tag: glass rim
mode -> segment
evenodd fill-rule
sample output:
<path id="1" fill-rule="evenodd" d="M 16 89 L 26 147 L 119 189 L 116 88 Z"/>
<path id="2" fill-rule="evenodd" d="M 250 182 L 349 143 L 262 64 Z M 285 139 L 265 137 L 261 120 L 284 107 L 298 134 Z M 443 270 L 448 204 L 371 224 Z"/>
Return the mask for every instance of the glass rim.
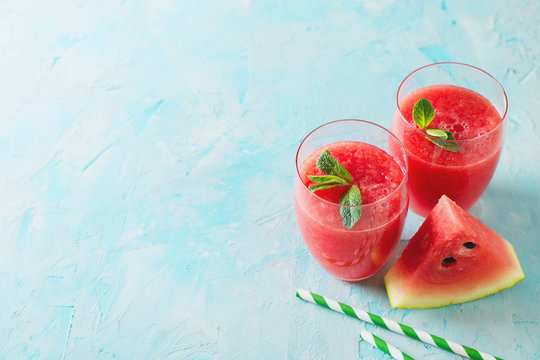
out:
<path id="1" fill-rule="evenodd" d="M 423 67 L 418 68 L 410 73 L 403 79 L 398 88 L 396 95 L 396 104 L 401 119 L 406 125 L 417 133 L 427 137 L 438 141 L 462 143 L 483 138 L 497 131 L 505 122 L 508 110 L 508 100 L 507 95 L 504 89 L 497 79 L 485 71 L 475 66 L 458 62 L 439 62 L 421 66 Z M 427 134 L 417 127 L 413 125 L 405 119 L 399 103 L 399 96 L 403 86 L 408 79 L 415 74 L 420 71 L 427 68 L 438 66 L 441 65 L 455 65 L 459 67 L 465 67 L 477 70 L 484 74 L 489 78 L 494 81 L 503 94 L 504 102 L 504 111 L 501 117 L 501 121 L 494 128 L 487 132 L 471 138 L 450 140 L 444 140 Z"/>
<path id="2" fill-rule="evenodd" d="M 369 208 L 388 199 L 404 186 L 407 186 L 408 172 L 408 156 L 404 147 L 399 138 L 390 131 L 382 126 L 369 121 L 357 119 L 339 119 L 341 120 L 336 120 L 325 123 L 315 128 L 306 135 L 298 147 L 295 158 L 296 175 L 300 182 L 302 187 L 311 195 L 316 197 L 321 201 L 330 205 L 340 207 L 344 207 L 357 208 L 355 207 Z M 345 123 L 343 122 L 357 123 L 361 123 L 374 126 L 382 130 L 391 136 L 398 144 L 404 156 L 405 165 L 405 169 L 402 168 L 399 162 L 395 160 L 403 172 L 403 178 L 396 188 L 384 197 L 368 204 L 362 205 L 342 205 L 322 198 L 313 192 L 311 192 L 301 179 L 299 168 L 299 156 L 300 150 L 309 137 L 317 131 L 325 127 L 338 123 Z M 370 144 L 382 150 L 379 146 Z M 392 155 L 388 154 L 393 158 L 395 158 Z"/>

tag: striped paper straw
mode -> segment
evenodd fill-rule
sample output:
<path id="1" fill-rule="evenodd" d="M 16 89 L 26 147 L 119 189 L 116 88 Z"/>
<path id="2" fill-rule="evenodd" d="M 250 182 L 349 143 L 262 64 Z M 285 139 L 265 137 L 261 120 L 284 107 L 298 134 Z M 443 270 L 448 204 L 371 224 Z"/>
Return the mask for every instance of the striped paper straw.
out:
<path id="1" fill-rule="evenodd" d="M 388 354 L 397 360 L 413 360 L 415 359 L 406 354 L 394 346 L 373 334 L 364 329 L 360 333 L 361 338 L 375 347 L 376 347 Z"/>
<path id="2" fill-rule="evenodd" d="M 379 316 L 324 297 L 307 291 L 302 289 L 297 289 L 296 296 L 304 300 L 330 309 L 378 326 L 423 342 L 446 350 L 465 357 L 476 360 L 504 360 L 494 356 L 454 342 L 425 332 L 394 321 Z"/>

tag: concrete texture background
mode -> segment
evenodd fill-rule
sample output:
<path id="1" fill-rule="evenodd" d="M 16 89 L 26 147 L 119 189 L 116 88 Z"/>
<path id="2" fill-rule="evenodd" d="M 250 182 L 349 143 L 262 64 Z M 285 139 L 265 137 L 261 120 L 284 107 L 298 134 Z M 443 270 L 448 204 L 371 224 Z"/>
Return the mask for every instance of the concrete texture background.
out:
<path id="1" fill-rule="evenodd" d="M 510 360 L 540 358 L 539 190 L 540 106 L 540 3 L 536 1 L 399 1 L 395 0 L 335 1 L 135 1 L 127 0 L 47 2 L 8 0 L 0 2 L 0 166 L 5 170 L 0 179 L 0 359 L 389 359 L 358 337 L 365 324 L 295 299 L 295 289 L 299 286 Z M 301 140 L 313 128 L 331 120 L 351 117 L 373 121 L 388 128 L 395 108 L 395 94 L 402 79 L 419 66 L 440 61 L 458 61 L 475 65 L 491 73 L 506 89 L 509 101 L 506 145 L 496 173 L 486 193 L 471 212 L 514 244 L 527 278 L 509 290 L 473 302 L 430 310 L 392 310 L 381 280 L 390 263 L 372 279 L 354 284 L 341 282 L 322 271 L 308 253 L 295 222 L 292 192 L 295 152 Z M 417 359 L 438 359 L 457 356 L 371 326 L 365 327 L 398 346 Z M 392 263 L 420 224 L 422 219 L 410 212 L 402 240 Z"/>

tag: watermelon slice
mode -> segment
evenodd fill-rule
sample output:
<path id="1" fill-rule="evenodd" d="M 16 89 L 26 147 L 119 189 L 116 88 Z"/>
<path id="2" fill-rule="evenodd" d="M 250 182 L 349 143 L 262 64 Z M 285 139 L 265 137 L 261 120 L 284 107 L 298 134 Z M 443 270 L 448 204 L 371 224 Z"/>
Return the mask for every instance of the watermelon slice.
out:
<path id="1" fill-rule="evenodd" d="M 411 239 L 401 256 L 385 276 L 385 284 L 392 307 L 407 308 L 424 308 L 445 306 L 477 299 L 505 289 L 514 285 L 525 277 L 513 247 L 509 242 L 498 235 L 491 229 L 469 214 L 447 197 L 443 195 L 417 232 Z"/>

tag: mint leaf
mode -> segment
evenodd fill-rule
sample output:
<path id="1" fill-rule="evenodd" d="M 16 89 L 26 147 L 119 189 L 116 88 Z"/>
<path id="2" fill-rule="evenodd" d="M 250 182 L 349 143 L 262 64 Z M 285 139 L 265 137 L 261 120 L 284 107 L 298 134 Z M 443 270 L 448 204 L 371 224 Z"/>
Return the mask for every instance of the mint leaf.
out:
<path id="1" fill-rule="evenodd" d="M 445 141 L 426 137 L 426 139 L 430 141 L 436 145 L 446 150 L 451 151 L 456 153 L 459 152 L 459 146 L 457 142 L 453 141 L 447 141 L 450 140 L 456 140 L 452 137 Z"/>
<path id="2" fill-rule="evenodd" d="M 435 111 L 431 103 L 425 98 L 420 98 L 416 103 L 413 108 L 413 120 L 421 129 L 425 129 L 434 118 L 435 114 Z"/>
<path id="3" fill-rule="evenodd" d="M 439 138 L 440 140 L 427 137 L 425 138 L 427 139 L 436 145 L 446 150 L 454 152 L 459 152 L 459 144 L 455 141 L 450 141 L 455 139 L 450 131 L 440 130 L 442 129 L 429 128 L 431 129 L 426 129 L 426 133 L 431 136 Z M 445 139 L 447 141 L 441 141 Z"/>
<path id="4" fill-rule="evenodd" d="M 338 183 L 342 185 L 350 185 L 346 180 L 341 178 L 337 176 L 329 175 L 319 176 L 315 176 L 309 175 L 311 176 L 308 176 L 310 180 L 317 184 L 321 184 L 321 185 L 333 183 Z"/>
<path id="5" fill-rule="evenodd" d="M 309 186 L 309 190 L 313 192 L 316 191 L 330 188 L 338 186 L 349 185 L 351 184 L 347 181 L 339 177 L 331 175 L 317 176 L 311 176 L 310 174 L 309 179 L 316 183 Z"/>
<path id="6" fill-rule="evenodd" d="M 340 205 L 344 205 L 340 207 L 340 214 L 343 224 L 346 228 L 351 229 L 356 223 L 360 219 L 362 212 L 362 201 L 360 191 L 356 185 L 352 185 L 342 196 L 340 200 Z"/>
<path id="7" fill-rule="evenodd" d="M 339 186 L 343 186 L 343 184 L 340 184 L 334 183 L 332 184 L 327 184 L 323 185 L 319 184 L 313 184 L 309 186 L 309 190 L 312 192 L 316 192 L 315 191 L 327 189 Z"/>
<path id="8" fill-rule="evenodd" d="M 427 130 L 426 128 L 426 133 L 431 136 L 439 138 L 444 140 L 448 139 L 448 135 L 449 133 L 451 137 L 452 136 L 451 132 L 435 128 L 428 128 Z"/>
<path id="9" fill-rule="evenodd" d="M 321 154 L 316 164 L 317 168 L 323 172 L 324 174 L 337 176 L 348 181 L 348 182 L 352 182 L 352 176 L 335 158 L 331 156 L 328 150 L 324 150 Z"/>

